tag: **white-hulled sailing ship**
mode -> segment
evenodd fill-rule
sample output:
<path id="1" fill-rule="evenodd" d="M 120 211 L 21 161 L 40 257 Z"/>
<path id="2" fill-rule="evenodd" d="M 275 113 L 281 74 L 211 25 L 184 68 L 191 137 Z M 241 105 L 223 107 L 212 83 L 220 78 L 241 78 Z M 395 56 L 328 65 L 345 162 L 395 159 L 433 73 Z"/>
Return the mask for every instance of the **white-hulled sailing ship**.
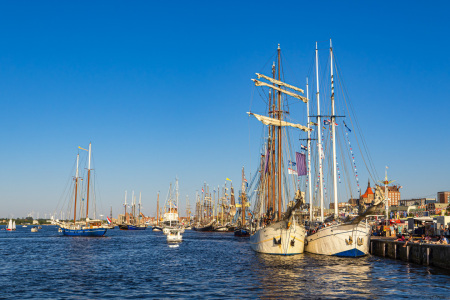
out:
<path id="1" fill-rule="evenodd" d="M 376 190 L 373 206 L 368 208 L 366 212 L 361 214 L 352 220 L 347 222 L 339 219 L 338 208 L 337 171 L 336 136 L 336 118 L 334 92 L 334 74 L 333 53 L 330 39 L 330 68 L 331 90 L 331 116 L 322 115 L 320 108 L 318 53 L 317 42 L 315 52 L 317 113 L 317 144 L 318 176 L 319 180 L 318 185 L 318 189 L 320 205 L 320 222 L 314 226 L 313 220 L 312 187 L 313 183 L 311 179 L 311 150 L 310 135 L 308 135 L 308 172 L 309 184 L 310 216 L 311 234 L 306 237 L 305 251 L 316 254 L 329 255 L 347 257 L 356 257 L 368 254 L 371 230 L 369 224 L 362 222 L 367 214 L 383 202 L 380 191 Z M 331 127 L 331 170 L 333 186 L 334 215 L 324 219 L 324 180 L 323 161 L 324 157 L 321 130 L 322 126 L 322 121 Z M 309 104 L 308 105 L 308 124 L 310 123 Z M 323 117 L 331 118 L 324 121 Z"/>
<path id="2" fill-rule="evenodd" d="M 268 105 L 268 112 L 269 116 L 265 116 L 249 113 L 268 126 L 266 141 L 259 169 L 260 176 L 259 185 L 257 189 L 257 198 L 254 208 L 255 225 L 254 232 L 250 237 L 251 248 L 257 252 L 269 254 L 284 255 L 302 254 L 304 250 L 305 229 L 302 223 L 298 221 L 295 212 L 303 202 L 303 196 L 298 189 L 297 180 L 293 180 L 295 195 L 289 202 L 289 193 L 282 184 L 289 180 L 286 173 L 287 160 L 292 159 L 287 153 L 290 147 L 283 146 L 283 139 L 286 128 L 293 127 L 304 131 L 311 130 L 304 126 L 284 121 L 287 114 L 282 97 L 289 96 L 307 102 L 307 98 L 299 95 L 303 90 L 281 81 L 281 56 L 280 49 L 278 45 L 277 56 L 277 69 L 272 65 L 272 77 L 256 73 L 259 79 L 263 78 L 270 83 L 254 79 L 255 86 L 265 86 L 269 88 Z M 286 208 L 283 214 L 283 203 Z"/>
<path id="3" fill-rule="evenodd" d="M 84 217 L 84 220 L 77 221 L 77 203 L 79 191 L 78 190 L 79 180 L 80 182 L 79 173 L 79 154 L 77 154 L 76 170 L 76 174 L 74 180 L 74 204 L 73 208 L 74 212 L 74 217 L 72 222 L 70 221 L 63 222 L 58 220 L 54 223 L 59 226 L 61 232 L 66 236 L 73 236 L 96 237 L 105 235 L 107 229 L 103 225 L 101 220 L 97 219 L 90 219 L 89 216 L 90 185 L 91 161 L 91 142 L 89 145 L 89 150 L 78 147 L 83 150 L 88 151 L 89 155 L 88 162 L 87 186 L 86 199 L 86 208 Z M 80 214 L 81 216 L 83 207 L 84 206 L 80 205 Z"/>

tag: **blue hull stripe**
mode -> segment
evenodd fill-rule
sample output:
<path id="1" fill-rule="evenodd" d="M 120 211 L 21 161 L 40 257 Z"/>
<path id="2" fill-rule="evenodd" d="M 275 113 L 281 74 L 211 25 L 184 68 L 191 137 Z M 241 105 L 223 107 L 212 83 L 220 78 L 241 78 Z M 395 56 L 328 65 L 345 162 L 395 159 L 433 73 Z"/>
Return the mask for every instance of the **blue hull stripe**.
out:
<path id="1" fill-rule="evenodd" d="M 334 256 L 343 257 L 357 257 L 366 255 L 361 251 L 355 248 L 349 250 L 343 251 L 339 253 L 334 254 Z"/>

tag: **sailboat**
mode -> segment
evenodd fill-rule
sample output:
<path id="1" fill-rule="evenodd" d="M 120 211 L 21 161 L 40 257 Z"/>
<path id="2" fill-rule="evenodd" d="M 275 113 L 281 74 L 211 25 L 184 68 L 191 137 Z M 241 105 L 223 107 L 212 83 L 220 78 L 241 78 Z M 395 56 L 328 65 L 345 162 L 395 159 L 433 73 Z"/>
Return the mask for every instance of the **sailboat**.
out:
<path id="1" fill-rule="evenodd" d="M 249 202 L 247 201 L 246 188 L 246 181 L 244 172 L 244 168 L 242 168 L 242 188 L 240 197 L 241 201 L 242 202 L 236 206 L 240 208 L 240 216 L 241 218 L 239 226 L 235 229 L 234 234 L 234 236 L 239 237 L 249 237 L 250 235 L 250 231 L 246 223 L 246 206 L 249 206 Z"/>
<path id="2" fill-rule="evenodd" d="M 136 198 L 134 194 L 134 190 L 132 193 L 132 204 L 131 208 L 132 210 L 131 214 L 127 214 L 126 210 L 127 206 L 126 200 L 127 194 L 126 190 L 125 193 L 125 201 L 124 205 L 125 209 L 125 224 L 123 224 L 119 225 L 119 229 L 122 230 L 144 230 L 148 227 L 140 221 L 141 215 L 140 207 L 141 209 L 141 194 L 140 192 L 139 199 L 139 205 L 138 203 L 139 208 L 138 217 L 136 217 Z"/>
<path id="3" fill-rule="evenodd" d="M 278 44 L 277 55 L 277 70 L 274 62 L 272 69 L 272 77 L 257 73 L 258 79 L 265 79 L 266 81 L 252 79 L 256 86 L 269 87 L 268 108 L 269 117 L 249 112 L 249 114 L 268 126 L 267 141 L 264 146 L 266 152 L 261 158 L 259 170 L 260 177 L 256 203 L 253 210 L 255 215 L 255 225 L 254 232 L 250 237 L 250 245 L 254 251 L 267 254 L 282 255 L 291 255 L 300 254 L 304 252 L 305 228 L 297 219 L 295 212 L 303 203 L 303 195 L 295 185 L 296 191 L 293 201 L 284 201 L 289 198 L 281 182 L 287 178 L 285 167 L 286 160 L 283 156 L 284 151 L 289 150 L 282 144 L 283 132 L 290 127 L 297 128 L 304 131 L 310 130 L 307 127 L 285 121 L 286 112 L 288 107 L 283 105 L 282 94 L 307 102 L 306 98 L 300 95 L 304 90 L 281 81 L 281 50 Z M 284 202 L 288 202 L 284 214 L 282 206 Z M 277 73 L 279 78 L 275 79 Z"/>
<path id="4" fill-rule="evenodd" d="M 154 226 L 152 226 L 152 231 L 162 231 L 162 228 L 159 223 L 160 219 L 159 201 L 159 193 L 158 191 L 157 198 L 157 208 L 156 212 L 157 210 L 156 219 L 156 225 Z"/>
<path id="5" fill-rule="evenodd" d="M 10 219 L 10 220 L 6 229 L 8 231 L 15 231 L 16 229 L 16 225 L 15 220 Z"/>
<path id="6" fill-rule="evenodd" d="M 77 154 L 76 173 L 74 180 L 75 181 L 74 188 L 74 216 L 73 221 L 61 222 L 57 221 L 56 223 L 61 231 L 65 236 L 72 236 L 95 237 L 104 236 L 107 230 L 107 229 L 103 227 L 102 221 L 97 219 L 89 219 L 89 207 L 90 185 L 91 157 L 91 142 L 89 145 L 89 150 L 84 149 L 80 147 L 78 148 L 89 152 L 88 166 L 86 204 L 85 220 L 81 220 L 77 221 L 77 212 L 78 188 L 80 178 L 79 177 L 79 153 Z"/>
<path id="7" fill-rule="evenodd" d="M 346 257 L 355 257 L 367 255 L 369 251 L 370 235 L 371 229 L 367 222 L 363 222 L 365 215 L 374 208 L 380 205 L 383 201 L 380 191 L 376 189 L 374 204 L 368 210 L 352 220 L 345 222 L 339 219 L 338 208 L 337 174 L 336 135 L 336 119 L 334 93 L 334 75 L 333 54 L 332 45 L 330 39 L 330 67 L 331 89 L 331 114 L 330 119 L 324 120 L 324 124 L 331 126 L 332 168 L 334 214 L 326 219 L 324 217 L 323 165 L 322 161 L 324 157 L 321 131 L 323 116 L 320 109 L 319 76 L 318 65 L 318 53 L 317 42 L 315 52 L 316 70 L 317 123 L 317 132 L 318 136 L 317 140 L 319 183 L 318 182 L 320 206 L 320 221 L 318 225 L 306 238 L 306 242 L 305 251 L 310 253 Z M 310 221 L 313 221 L 313 211 L 311 185 L 310 183 L 309 197 L 310 201 Z M 311 167 L 309 160 L 308 165 L 308 175 L 311 179 Z M 308 137 L 308 152 L 311 148 L 309 143 L 310 137 Z M 307 156 L 310 157 L 310 151 Z"/>

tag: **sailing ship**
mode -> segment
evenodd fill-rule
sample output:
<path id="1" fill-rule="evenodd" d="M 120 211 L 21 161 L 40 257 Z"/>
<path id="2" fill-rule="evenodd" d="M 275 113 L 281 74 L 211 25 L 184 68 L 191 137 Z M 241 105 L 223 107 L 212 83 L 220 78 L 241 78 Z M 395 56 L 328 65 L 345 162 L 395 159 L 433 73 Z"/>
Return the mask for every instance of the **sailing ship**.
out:
<path id="1" fill-rule="evenodd" d="M 384 201 L 379 190 L 375 190 L 375 199 L 373 205 L 352 220 L 346 221 L 339 219 L 338 202 L 337 175 L 336 132 L 336 120 L 337 116 L 335 110 L 334 72 L 335 66 L 332 59 L 334 59 L 332 45 L 330 39 L 330 69 L 331 89 L 330 93 L 331 107 L 331 116 L 326 116 L 320 111 L 319 72 L 318 53 L 317 42 L 315 51 L 317 114 L 317 138 L 318 176 L 319 180 L 318 184 L 320 205 L 320 221 L 306 238 L 306 242 L 305 251 L 316 254 L 346 257 L 356 257 L 368 254 L 369 248 L 371 229 L 367 222 L 363 222 L 366 215 L 380 205 Z M 327 125 L 331 126 L 330 130 L 332 151 L 331 155 L 331 159 L 333 190 L 334 214 L 325 219 L 324 216 L 324 181 L 323 160 L 325 156 L 322 143 L 323 135 L 321 132 L 322 125 L 322 121 Z M 308 135 L 308 174 L 310 184 L 311 182 L 311 164 L 310 160 L 311 152 L 310 142 L 311 138 Z M 313 210 L 311 184 L 309 186 L 310 212 L 310 223 L 313 227 Z M 310 116 L 308 111 L 308 125 Z M 328 121 L 322 118 L 329 117 Z"/>
<path id="2" fill-rule="evenodd" d="M 247 201 L 246 188 L 246 181 L 244 172 L 244 168 L 242 168 L 242 188 L 240 197 L 241 203 L 236 206 L 240 209 L 239 214 L 240 218 L 240 222 L 234 232 L 234 236 L 239 237 L 249 237 L 250 235 L 250 231 L 247 225 L 246 218 L 246 206 L 249 206 L 250 203 Z"/>
<path id="3" fill-rule="evenodd" d="M 213 203 L 211 195 L 209 191 L 209 187 L 205 183 L 202 189 L 202 197 L 200 198 L 197 197 L 196 210 L 197 223 L 193 228 L 193 230 L 197 231 L 210 232 L 214 231 L 216 226 L 216 219 L 214 218 L 213 207 Z"/>
<path id="4" fill-rule="evenodd" d="M 16 229 L 16 225 L 15 220 L 10 219 L 8 225 L 6 229 L 8 231 L 15 231 Z"/>
<path id="5" fill-rule="evenodd" d="M 127 214 L 126 208 L 127 210 L 127 191 L 125 191 L 125 201 L 124 205 L 125 209 L 125 223 L 119 225 L 119 229 L 122 230 L 144 230 L 148 227 L 141 221 L 141 193 L 140 193 L 139 197 L 139 201 L 138 208 L 139 206 L 138 216 L 136 216 L 136 198 L 134 194 L 134 191 L 132 191 L 132 195 L 131 199 L 132 203 L 131 208 L 132 212 Z"/>
<path id="6" fill-rule="evenodd" d="M 297 219 L 295 212 L 303 203 L 303 194 L 298 190 L 297 180 L 293 180 L 293 187 L 296 191 L 293 201 L 286 201 L 290 196 L 281 184 L 287 181 L 286 166 L 286 160 L 283 156 L 285 152 L 289 152 L 287 147 L 283 147 L 282 139 L 287 128 L 292 127 L 305 131 L 311 130 L 304 126 L 285 121 L 289 107 L 284 105 L 283 96 L 289 96 L 307 102 L 307 98 L 300 95 L 299 93 L 303 94 L 303 90 L 281 81 L 281 50 L 278 44 L 277 55 L 277 64 L 272 64 L 272 77 L 257 73 L 258 79 L 265 79 L 266 81 L 252 79 L 256 86 L 269 87 L 268 104 L 268 116 L 259 115 L 249 112 L 248 114 L 253 116 L 264 124 L 268 126 L 266 142 L 264 146 L 265 154 L 262 155 L 259 170 L 260 177 L 257 195 L 257 200 L 253 209 L 255 216 L 255 231 L 250 237 L 250 245 L 253 250 L 261 253 L 281 255 L 291 255 L 304 253 L 305 228 Z M 287 208 L 283 214 L 283 206 L 284 202 L 288 202 Z"/>
<path id="7" fill-rule="evenodd" d="M 79 152 L 77 155 L 76 169 L 76 173 L 74 179 L 74 204 L 73 208 L 74 212 L 74 217 L 72 222 L 68 221 L 67 222 L 57 221 L 56 223 L 61 231 L 65 236 L 72 236 L 95 237 L 104 236 L 107 230 L 107 229 L 103 227 L 102 220 L 96 219 L 94 214 L 94 219 L 89 219 L 89 202 L 90 198 L 91 164 L 91 142 L 89 145 L 89 150 L 79 147 L 78 148 L 85 151 L 88 151 L 89 154 L 88 159 L 87 182 L 86 205 L 85 216 L 84 220 L 77 221 L 77 203 L 79 191 L 78 190 L 79 180 L 80 182 L 79 173 Z M 82 214 L 82 208 L 81 204 L 80 215 Z"/>
<path id="8" fill-rule="evenodd" d="M 159 200 L 159 193 L 158 191 L 157 198 L 157 207 L 156 212 L 157 210 L 156 219 L 156 225 L 152 226 L 152 231 L 162 231 L 162 227 L 159 225 L 160 217 Z"/>

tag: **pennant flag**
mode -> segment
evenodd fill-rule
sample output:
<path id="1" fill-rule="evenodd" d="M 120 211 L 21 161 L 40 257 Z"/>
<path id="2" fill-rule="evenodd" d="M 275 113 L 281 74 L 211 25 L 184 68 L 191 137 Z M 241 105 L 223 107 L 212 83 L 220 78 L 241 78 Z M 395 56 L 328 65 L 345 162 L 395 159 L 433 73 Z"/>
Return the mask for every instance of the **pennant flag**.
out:
<path id="1" fill-rule="evenodd" d="M 112 222 L 111 219 L 107 216 L 107 222 L 109 226 Z"/>
<path id="2" fill-rule="evenodd" d="M 303 150 L 307 150 L 308 149 L 306 145 L 305 147 L 302 143 L 301 145 L 301 149 Z"/>
<path id="3" fill-rule="evenodd" d="M 331 123 L 332 122 L 328 119 L 323 121 L 324 125 L 330 125 Z"/>
<path id="4" fill-rule="evenodd" d="M 204 193 L 204 189 L 202 187 L 202 193 Z"/>
<path id="5" fill-rule="evenodd" d="M 82 150 L 88 151 L 88 150 L 83 148 L 79 146 L 77 147 Z"/>
<path id="6" fill-rule="evenodd" d="M 299 177 L 300 176 L 303 176 L 307 174 L 306 161 L 306 156 L 304 153 L 300 153 L 296 152 L 297 171 Z"/>
<path id="7" fill-rule="evenodd" d="M 351 132 L 351 130 L 346 124 L 344 120 L 343 123 L 346 129 L 350 132 Z"/>
<path id="8" fill-rule="evenodd" d="M 313 126 L 317 126 L 319 124 L 312 122 L 310 122 L 310 125 Z"/>
<path id="9" fill-rule="evenodd" d="M 226 180 L 231 181 L 233 181 L 231 179 L 227 178 L 226 179 Z"/>

